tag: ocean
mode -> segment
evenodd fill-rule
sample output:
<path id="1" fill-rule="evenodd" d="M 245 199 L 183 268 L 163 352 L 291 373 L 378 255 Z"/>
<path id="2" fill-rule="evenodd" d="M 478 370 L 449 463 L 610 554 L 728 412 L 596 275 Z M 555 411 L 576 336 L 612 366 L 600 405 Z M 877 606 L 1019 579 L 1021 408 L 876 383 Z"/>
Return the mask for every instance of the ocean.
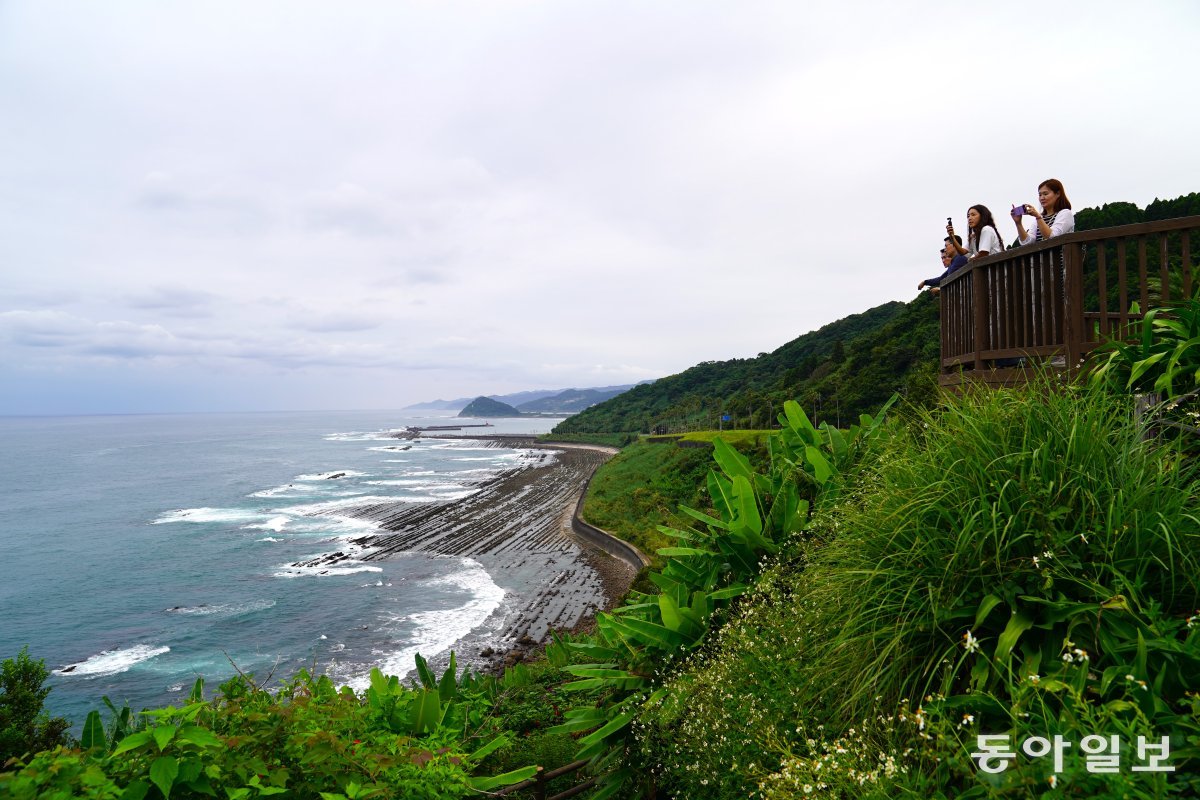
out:
<path id="1" fill-rule="evenodd" d="M 536 452 L 468 440 L 390 438 L 386 432 L 412 425 L 456 424 L 458 419 L 372 411 L 0 418 L 0 658 L 14 657 L 23 645 L 52 670 L 47 708 L 78 725 L 105 695 L 136 710 L 176 701 L 202 676 L 210 688 L 241 672 L 285 678 L 304 666 L 330 674 L 337 682 L 364 687 L 371 665 L 411 668 L 413 653 L 442 654 L 470 632 L 476 638 L 503 624 L 497 613 L 506 594 L 476 560 L 411 552 L 389 560 L 303 567 L 294 564 L 348 548 L 350 538 L 370 532 L 370 523 L 338 515 L 347 505 L 378 501 L 424 503 L 466 498 L 486 478 L 533 461 Z M 538 433 L 548 431 L 559 419 L 494 420 L 494 427 L 465 429 L 462 433 Z"/>

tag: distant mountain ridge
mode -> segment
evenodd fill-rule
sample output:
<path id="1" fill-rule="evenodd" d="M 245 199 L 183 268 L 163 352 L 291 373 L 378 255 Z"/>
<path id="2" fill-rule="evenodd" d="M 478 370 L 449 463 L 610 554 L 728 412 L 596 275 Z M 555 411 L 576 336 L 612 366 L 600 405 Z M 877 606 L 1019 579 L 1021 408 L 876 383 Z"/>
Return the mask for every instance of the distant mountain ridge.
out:
<path id="1" fill-rule="evenodd" d="M 578 389 L 574 388 L 550 390 L 532 390 L 503 395 L 488 395 L 482 397 L 505 404 L 521 412 L 544 414 L 574 414 L 592 405 L 603 402 L 635 387 L 653 381 L 643 381 L 639 383 Z M 479 398 L 459 398 L 451 400 L 434 400 L 407 406 L 403 410 L 425 410 L 462 411 Z"/>

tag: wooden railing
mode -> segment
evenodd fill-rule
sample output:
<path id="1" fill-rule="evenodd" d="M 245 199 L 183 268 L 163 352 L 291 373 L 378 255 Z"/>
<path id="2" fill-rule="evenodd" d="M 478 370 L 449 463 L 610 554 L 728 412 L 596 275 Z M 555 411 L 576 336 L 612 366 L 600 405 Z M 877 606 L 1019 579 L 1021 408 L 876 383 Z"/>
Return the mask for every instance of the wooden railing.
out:
<path id="1" fill-rule="evenodd" d="M 566 800 L 584 792 L 596 785 L 599 777 L 592 777 L 560 793 L 547 797 L 546 793 L 549 782 L 557 777 L 577 771 L 588 764 L 589 760 L 580 760 L 547 772 L 539 766 L 538 771 L 534 778 L 501 789 L 493 793 L 494 796 L 506 796 L 528 789 L 532 789 L 535 800 Z"/>
<path id="2" fill-rule="evenodd" d="M 946 279 L 941 286 L 941 350 L 940 385 L 954 387 L 970 380 L 992 385 L 1011 385 L 1023 382 L 1034 372 L 1027 367 L 1044 364 L 1073 375 L 1091 350 L 1110 338 L 1125 338 L 1130 326 L 1148 308 L 1191 296 L 1200 285 L 1200 275 L 1194 282 L 1195 249 L 1200 251 L 1200 215 L 1181 218 L 1073 233 L 978 259 Z"/>

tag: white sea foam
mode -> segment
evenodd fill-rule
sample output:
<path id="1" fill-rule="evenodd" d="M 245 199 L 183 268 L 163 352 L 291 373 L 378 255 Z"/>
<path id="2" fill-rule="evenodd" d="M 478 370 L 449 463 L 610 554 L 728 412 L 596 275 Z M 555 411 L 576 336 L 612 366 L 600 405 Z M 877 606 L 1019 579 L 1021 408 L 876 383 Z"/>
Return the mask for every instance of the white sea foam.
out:
<path id="1" fill-rule="evenodd" d="M 352 560 L 346 560 L 333 565 L 300 566 L 293 564 L 284 565 L 274 573 L 272 577 L 285 578 L 338 576 L 354 574 L 364 572 L 382 572 L 383 568 L 368 565 Z"/>
<path id="2" fill-rule="evenodd" d="M 257 540 L 263 542 L 273 542 L 271 543 L 283 541 L 282 539 L 267 536 Z"/>
<path id="3" fill-rule="evenodd" d="M 454 609 L 412 613 L 405 618 L 416 624 L 411 643 L 400 651 L 384 655 L 380 668 L 387 675 L 405 675 L 414 669 L 414 656 L 419 653 L 428 659 L 445 652 L 461 639 L 483 624 L 501 604 L 505 596 L 505 590 L 495 584 L 482 565 L 472 559 L 461 558 L 462 571 L 427 582 L 429 586 L 450 586 L 460 588 L 469 594 L 469 599 L 462 605 Z M 351 676 L 347 683 L 357 689 L 362 689 L 369 685 L 369 674 Z"/>
<path id="4" fill-rule="evenodd" d="M 236 603 L 194 606 L 190 607 L 178 607 L 170 609 L 174 613 L 199 616 L 218 615 L 234 616 L 267 609 L 274 607 L 277 602 L 273 599 L 262 599 L 241 603 Z"/>
<path id="5" fill-rule="evenodd" d="M 403 432 L 403 429 L 390 429 L 388 430 L 363 432 L 357 431 L 326 434 L 323 438 L 327 441 L 372 441 L 393 439 L 397 438 L 392 434 Z"/>
<path id="6" fill-rule="evenodd" d="M 303 495 L 311 492 L 311 487 L 306 486 L 300 487 L 293 484 L 284 485 L 251 493 L 247 497 L 262 498 L 272 498 L 291 495 Z"/>
<path id="7" fill-rule="evenodd" d="M 143 644 L 121 649 L 107 650 L 92 656 L 84 661 L 69 665 L 57 670 L 53 670 L 53 674 L 84 677 L 108 676 L 125 672 L 137 664 L 143 662 L 170 651 L 170 647 L 146 645 Z"/>
<path id="8" fill-rule="evenodd" d="M 462 499 L 478 493 L 481 489 L 464 489 L 455 490 L 449 489 L 435 490 L 431 490 L 430 494 L 440 499 L 447 500 L 453 500 Z"/>
<path id="9" fill-rule="evenodd" d="M 296 476 L 294 480 L 301 481 L 312 481 L 335 480 L 354 477 L 362 477 L 368 473 L 351 470 L 335 470 L 329 472 L 310 474 L 304 474 Z"/>
<path id="10" fill-rule="evenodd" d="M 355 497 L 287 507 L 278 509 L 279 513 L 297 516 L 315 516 L 335 514 L 340 510 L 350 507 L 383 503 L 395 502 L 398 498 L 386 496 L 360 495 Z"/>
<path id="11" fill-rule="evenodd" d="M 407 451 L 411 449 L 412 445 L 386 445 L 384 446 L 379 446 L 366 448 L 369 451 L 382 451 L 386 452 Z"/>
<path id="12" fill-rule="evenodd" d="M 287 532 L 291 533 L 329 536 L 334 535 L 361 536 L 379 530 L 379 523 L 369 520 L 335 516 L 329 516 L 295 521 Z"/>
<path id="13" fill-rule="evenodd" d="M 263 512 L 250 509 L 216 508 L 203 507 L 188 509 L 178 509 L 162 513 L 151 524 L 160 524 L 180 522 L 203 523 L 227 523 L 250 522 L 261 520 L 264 516 Z"/>
<path id="14" fill-rule="evenodd" d="M 281 515 L 272 518 L 263 523 L 253 524 L 243 526 L 244 529 L 261 530 L 270 530 L 277 533 L 282 532 L 291 521 L 291 517 Z"/>
<path id="15" fill-rule="evenodd" d="M 368 481 L 370 485 L 403 487 L 414 490 L 452 486 L 452 484 L 446 484 L 433 481 L 417 479 L 397 479 L 393 480 Z"/>

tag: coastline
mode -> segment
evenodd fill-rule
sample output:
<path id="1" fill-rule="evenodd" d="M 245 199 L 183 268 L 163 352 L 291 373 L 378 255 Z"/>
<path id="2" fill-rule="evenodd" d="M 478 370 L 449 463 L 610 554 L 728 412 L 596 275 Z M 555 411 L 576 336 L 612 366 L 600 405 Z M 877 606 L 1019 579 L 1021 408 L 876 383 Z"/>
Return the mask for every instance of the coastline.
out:
<path id="1" fill-rule="evenodd" d="M 365 550 L 354 557 L 363 561 L 386 560 L 394 554 L 416 552 L 469 558 L 479 563 L 505 592 L 504 599 L 483 624 L 453 645 L 459 663 L 494 672 L 519 662 L 549 639 L 551 631 L 581 630 L 590 627 L 598 610 L 610 610 L 627 592 L 638 572 L 635 547 L 577 520 L 590 477 L 617 450 L 593 445 L 540 442 L 528 435 L 469 435 L 428 437 L 486 442 L 493 446 L 540 450 L 543 454 L 528 465 L 508 470 L 477 485 L 474 495 L 436 504 L 384 503 L 344 510 L 348 516 L 375 522 L 381 531 L 351 541 Z M 349 557 L 336 552 L 323 561 L 332 564 Z"/>

